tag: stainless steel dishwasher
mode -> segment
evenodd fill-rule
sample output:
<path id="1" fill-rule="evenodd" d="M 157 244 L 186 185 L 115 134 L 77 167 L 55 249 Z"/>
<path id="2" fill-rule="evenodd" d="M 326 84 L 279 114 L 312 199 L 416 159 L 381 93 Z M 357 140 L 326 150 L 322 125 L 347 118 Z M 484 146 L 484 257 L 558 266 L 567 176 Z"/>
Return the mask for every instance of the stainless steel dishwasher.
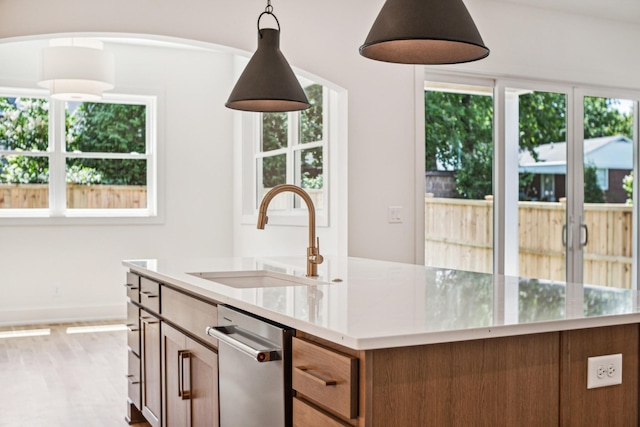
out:
<path id="1" fill-rule="evenodd" d="M 207 334 L 218 339 L 220 422 L 220 427 L 292 427 L 291 370 L 291 340 L 294 330 L 229 307 L 220 305 L 218 309 L 218 326 L 211 326 L 206 329 Z"/>

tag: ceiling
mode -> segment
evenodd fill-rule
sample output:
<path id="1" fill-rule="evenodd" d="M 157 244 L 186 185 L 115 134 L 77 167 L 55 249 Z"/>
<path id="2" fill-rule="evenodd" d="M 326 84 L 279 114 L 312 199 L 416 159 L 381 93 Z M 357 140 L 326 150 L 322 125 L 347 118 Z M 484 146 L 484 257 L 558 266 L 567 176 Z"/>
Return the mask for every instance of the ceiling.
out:
<path id="1" fill-rule="evenodd" d="M 607 19 L 640 25 L 640 1 L 636 0 L 501 0 L 505 2 L 560 11 L 575 14 Z"/>

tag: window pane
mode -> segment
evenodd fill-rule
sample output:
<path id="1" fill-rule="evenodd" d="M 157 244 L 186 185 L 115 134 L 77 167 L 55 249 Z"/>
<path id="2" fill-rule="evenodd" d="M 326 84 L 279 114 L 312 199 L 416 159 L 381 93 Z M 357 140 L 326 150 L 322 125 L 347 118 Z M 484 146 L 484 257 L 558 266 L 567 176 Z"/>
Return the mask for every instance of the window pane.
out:
<path id="1" fill-rule="evenodd" d="M 517 172 L 513 162 L 507 162 L 507 181 L 517 181 L 518 186 L 512 185 L 507 198 L 509 223 L 514 228 L 506 230 L 508 235 L 519 236 L 508 240 L 506 267 L 508 274 L 557 281 L 566 281 L 566 255 L 565 242 L 567 238 L 566 228 L 567 166 L 567 96 L 561 93 L 525 90 L 518 88 L 509 88 L 506 92 L 506 143 L 509 148 L 517 147 Z"/>
<path id="2" fill-rule="evenodd" d="M 493 151 L 493 88 L 427 83 L 425 94 L 425 260 L 425 265 L 487 273 L 493 272 L 493 203 L 492 199 Z"/>
<path id="3" fill-rule="evenodd" d="M 49 105 L 47 100 L 42 98 L 24 98 L 0 97 L 0 150 L 17 151 L 48 151 L 48 113 Z"/>
<path id="4" fill-rule="evenodd" d="M 300 143 L 306 143 L 320 141 L 323 139 L 323 86 L 316 83 L 305 88 L 306 94 L 311 105 L 307 110 L 303 110 L 300 115 Z"/>
<path id="5" fill-rule="evenodd" d="M 633 238 L 635 227 L 633 220 L 633 207 L 631 203 L 633 184 L 633 159 L 637 155 L 634 151 L 633 132 L 634 100 L 586 96 L 584 102 L 583 179 L 584 211 L 583 231 L 581 238 L 584 253 L 583 270 L 583 283 L 624 288 L 632 288 Z"/>
<path id="6" fill-rule="evenodd" d="M 67 184 L 67 208 L 92 209 L 142 209 L 147 207 L 146 160 L 122 159 L 89 159 L 69 158 L 67 162 L 66 180 Z"/>
<path id="7" fill-rule="evenodd" d="M 265 152 L 287 147 L 288 143 L 288 113 L 262 113 L 262 128 L 261 151 Z"/>
<path id="8" fill-rule="evenodd" d="M 282 154 L 258 159 L 258 170 L 262 172 L 258 175 L 261 182 L 257 183 L 259 189 L 257 203 L 258 205 L 266 192 L 277 185 L 286 183 L 286 154 Z M 286 197 L 277 196 L 270 205 L 274 209 L 286 209 Z"/>
<path id="9" fill-rule="evenodd" d="M 66 102 L 67 152 L 136 153 L 146 153 L 146 107 L 142 105 L 99 103 L 92 103 Z"/>
<path id="10" fill-rule="evenodd" d="M 296 152 L 296 176 L 299 185 L 309 193 L 317 210 L 323 208 L 323 150 L 321 146 L 316 148 L 300 150 Z M 301 201 L 296 198 L 296 207 L 300 207 Z"/>
<path id="11" fill-rule="evenodd" d="M 48 184 L 49 178 L 47 157 L 41 157 L 11 155 L 7 156 L 0 156 L 0 209 L 40 209 L 49 207 L 49 193 Z"/>

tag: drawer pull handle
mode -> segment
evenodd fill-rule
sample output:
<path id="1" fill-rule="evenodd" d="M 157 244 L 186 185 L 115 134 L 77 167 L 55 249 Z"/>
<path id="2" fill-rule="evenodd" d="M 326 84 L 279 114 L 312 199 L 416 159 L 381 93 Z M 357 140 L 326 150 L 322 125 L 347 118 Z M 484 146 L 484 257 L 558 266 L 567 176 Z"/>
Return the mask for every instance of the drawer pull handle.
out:
<path id="1" fill-rule="evenodd" d="M 126 375 L 126 377 L 130 384 L 135 385 L 140 383 L 140 381 L 137 381 L 133 378 L 136 376 L 132 375 Z"/>
<path id="2" fill-rule="evenodd" d="M 153 294 L 152 292 L 148 291 L 141 291 L 141 294 L 147 297 L 148 298 L 156 298 L 160 295 Z"/>
<path id="3" fill-rule="evenodd" d="M 191 380 L 190 377 L 191 367 L 190 363 L 191 363 L 190 359 L 191 353 L 187 350 L 178 350 L 178 379 L 178 396 L 183 400 L 188 400 L 191 398 L 191 394 L 190 390 L 185 388 L 185 378 L 187 379 L 190 387 Z M 189 361 L 188 362 L 188 371 L 185 376 L 185 360 Z"/>
<path id="4" fill-rule="evenodd" d="M 145 317 L 141 317 L 141 320 L 146 324 L 150 325 L 159 323 L 159 321 L 157 320 L 149 320 L 151 319 L 155 319 L 154 317 L 146 316 Z"/>
<path id="5" fill-rule="evenodd" d="M 139 288 L 138 286 L 133 284 L 127 284 L 129 283 L 125 284 L 124 285 L 124 286 L 133 290 L 138 290 Z"/>
<path id="6" fill-rule="evenodd" d="M 326 380 L 312 373 L 311 372 L 308 367 L 303 366 L 295 367 L 295 369 L 301 373 L 303 375 L 317 383 L 324 386 L 332 386 L 337 384 L 337 380 Z"/>
<path id="7" fill-rule="evenodd" d="M 126 325 L 129 332 L 136 332 L 140 331 L 140 328 L 136 328 L 132 327 L 135 325 Z"/>

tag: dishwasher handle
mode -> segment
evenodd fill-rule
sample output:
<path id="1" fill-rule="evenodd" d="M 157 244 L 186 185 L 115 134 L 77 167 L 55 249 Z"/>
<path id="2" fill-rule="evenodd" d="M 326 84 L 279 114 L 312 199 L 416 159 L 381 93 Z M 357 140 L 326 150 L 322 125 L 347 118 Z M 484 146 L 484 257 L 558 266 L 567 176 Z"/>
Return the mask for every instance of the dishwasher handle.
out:
<path id="1" fill-rule="evenodd" d="M 254 359 L 258 362 L 267 362 L 282 359 L 278 353 L 279 349 L 275 348 L 259 349 L 253 347 L 238 340 L 231 336 L 233 333 L 237 333 L 237 327 L 232 325 L 233 326 L 208 326 L 206 329 L 206 334 L 223 342 Z"/>

